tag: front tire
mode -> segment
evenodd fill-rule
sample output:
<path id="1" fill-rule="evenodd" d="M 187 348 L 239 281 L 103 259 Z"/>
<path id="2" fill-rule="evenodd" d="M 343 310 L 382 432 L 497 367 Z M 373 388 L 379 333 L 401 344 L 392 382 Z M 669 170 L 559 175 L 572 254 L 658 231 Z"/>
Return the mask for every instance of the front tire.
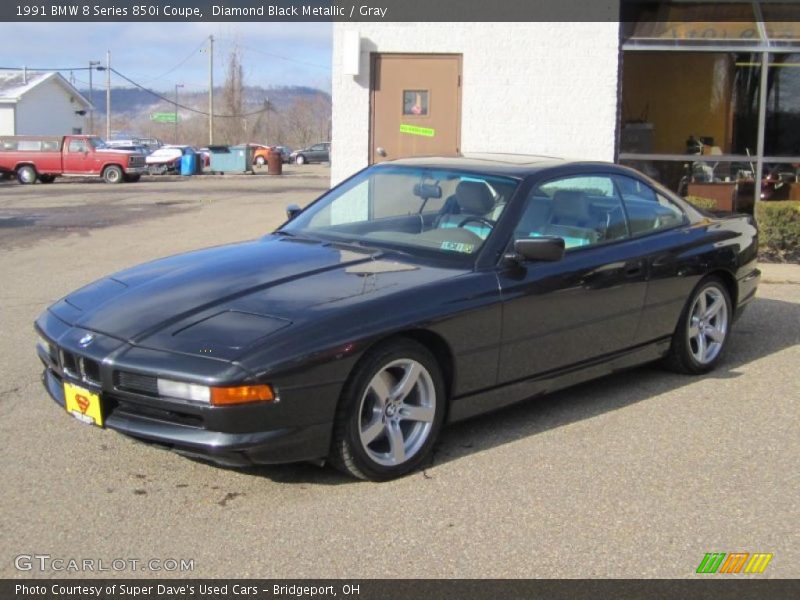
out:
<path id="1" fill-rule="evenodd" d="M 669 353 L 665 361 L 668 368 L 676 372 L 687 374 L 702 374 L 713 370 L 719 363 L 727 344 L 732 323 L 732 306 L 730 295 L 724 282 L 716 276 L 711 276 L 702 280 L 695 289 L 684 309 L 673 337 Z"/>
<path id="2" fill-rule="evenodd" d="M 257 156 L 255 161 L 258 166 L 264 166 L 266 163 L 266 161 L 264 157 L 262 156 Z"/>
<path id="3" fill-rule="evenodd" d="M 35 168 L 29 165 L 24 165 L 19 167 L 16 172 L 19 183 L 23 184 L 28 185 L 32 184 L 36 182 L 38 176 Z"/>
<path id="4" fill-rule="evenodd" d="M 122 170 L 119 166 L 113 165 L 109 165 L 103 172 L 103 178 L 106 183 L 113 184 L 118 184 L 124 182 L 124 175 Z"/>
<path id="5" fill-rule="evenodd" d="M 444 382 L 439 365 L 433 355 L 423 346 L 410 340 L 399 340 L 371 349 L 354 371 L 344 389 L 337 412 L 330 460 L 335 467 L 353 477 L 375 481 L 383 481 L 399 477 L 417 468 L 428 456 L 437 438 L 443 422 L 447 402 Z"/>
<path id="6" fill-rule="evenodd" d="M 307 163 L 306 158 L 302 155 L 298 155 L 295 160 L 296 164 L 299 165 L 303 165 Z"/>

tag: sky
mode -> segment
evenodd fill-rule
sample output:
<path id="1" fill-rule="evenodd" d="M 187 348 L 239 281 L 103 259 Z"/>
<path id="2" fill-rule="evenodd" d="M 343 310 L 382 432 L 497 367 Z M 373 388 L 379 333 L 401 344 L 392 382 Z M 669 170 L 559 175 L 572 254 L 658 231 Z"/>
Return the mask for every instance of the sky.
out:
<path id="1" fill-rule="evenodd" d="M 107 49 L 111 51 L 112 67 L 146 87 L 159 91 L 173 90 L 176 84 L 183 84 L 187 90 L 199 91 L 208 90 L 208 67 L 207 40 L 209 35 L 214 35 L 214 86 L 223 84 L 227 59 L 236 44 L 240 48 L 246 84 L 264 86 L 302 85 L 330 91 L 332 27 L 331 23 L 163 23 L 50 23 L 0 24 L 0 37 L 3 41 L 0 53 L 0 67 L 58 68 L 87 66 L 91 59 L 105 62 Z M 88 87 L 88 71 L 73 71 L 78 88 Z M 105 73 L 93 72 L 95 90 L 105 84 Z M 115 77 L 111 86 L 128 86 L 125 82 Z M 61 71 L 69 79 L 69 71 Z"/>

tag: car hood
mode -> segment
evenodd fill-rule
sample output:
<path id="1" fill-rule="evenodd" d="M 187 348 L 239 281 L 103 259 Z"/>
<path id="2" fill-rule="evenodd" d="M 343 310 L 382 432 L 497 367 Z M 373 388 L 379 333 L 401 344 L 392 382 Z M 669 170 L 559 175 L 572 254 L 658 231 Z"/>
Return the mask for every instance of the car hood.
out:
<path id="1" fill-rule="evenodd" d="M 168 153 L 160 154 L 156 155 L 152 154 L 146 156 L 146 161 L 148 164 L 153 163 L 157 163 L 170 162 L 180 158 L 183 156 L 182 152 L 176 152 L 172 153 Z"/>
<path id="2" fill-rule="evenodd" d="M 139 155 L 142 153 L 131 150 L 120 149 L 114 148 L 98 148 L 95 152 L 102 153 L 121 155 Z"/>
<path id="3" fill-rule="evenodd" d="M 279 236 L 268 236 L 260 240 L 213 248 L 162 259 L 126 270 L 83 287 L 50 307 L 50 312 L 69 325 L 97 332 L 144 347 L 231 360 L 265 337 L 291 326 L 294 321 L 317 317 L 325 308 L 362 301 L 379 294 L 392 293 L 458 274 L 454 270 L 413 264 L 386 257 L 377 251 Z"/>

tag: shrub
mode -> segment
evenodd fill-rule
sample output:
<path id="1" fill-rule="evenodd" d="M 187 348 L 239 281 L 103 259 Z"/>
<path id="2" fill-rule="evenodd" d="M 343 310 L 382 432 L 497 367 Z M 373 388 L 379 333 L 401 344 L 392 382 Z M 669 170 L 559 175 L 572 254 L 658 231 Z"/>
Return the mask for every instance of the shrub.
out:
<path id="1" fill-rule="evenodd" d="M 759 245 L 762 258 L 784 262 L 800 262 L 800 201 L 758 201 L 756 205 L 755 215 L 759 228 Z"/>
<path id="2" fill-rule="evenodd" d="M 712 211 L 717 209 L 717 205 L 715 200 L 713 199 L 697 196 L 688 196 L 684 199 L 694 206 L 701 209 Z"/>

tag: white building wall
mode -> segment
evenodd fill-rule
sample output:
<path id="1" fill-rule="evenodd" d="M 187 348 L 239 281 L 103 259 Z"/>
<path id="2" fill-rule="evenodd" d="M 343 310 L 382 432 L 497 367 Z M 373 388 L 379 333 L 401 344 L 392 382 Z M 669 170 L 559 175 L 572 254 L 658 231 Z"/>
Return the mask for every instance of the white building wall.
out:
<path id="1" fill-rule="evenodd" d="M 14 112 L 15 104 L 0 104 L 0 135 L 15 135 L 15 119 Z"/>
<path id="2" fill-rule="evenodd" d="M 76 98 L 71 100 L 72 96 L 60 85 L 54 81 L 50 80 L 35 87 L 23 95 L 17 106 L 17 135 L 64 135 L 71 134 L 74 128 L 84 128 L 85 117 L 75 114 L 75 110 L 83 110 L 87 108 Z"/>
<path id="3" fill-rule="evenodd" d="M 463 55 L 461 150 L 465 152 L 506 152 L 538 154 L 613 161 L 618 100 L 619 22 L 508 23 L 335 23 L 333 32 L 332 117 L 332 183 L 337 183 L 368 164 L 370 106 L 370 52 L 433 53 L 459 53 Z M 356 76 L 342 74 L 343 40 L 346 30 L 357 30 L 361 38 L 360 74 Z M 609 15 L 618 15 L 618 4 L 612 0 L 609 5 Z"/>

